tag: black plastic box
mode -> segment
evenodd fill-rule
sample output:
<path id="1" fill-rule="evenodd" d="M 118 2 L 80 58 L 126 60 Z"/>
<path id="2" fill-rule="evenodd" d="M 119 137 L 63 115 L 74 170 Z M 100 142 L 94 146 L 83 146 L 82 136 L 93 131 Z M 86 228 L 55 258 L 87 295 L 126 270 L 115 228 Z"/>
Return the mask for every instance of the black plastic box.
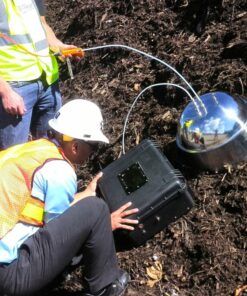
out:
<path id="1" fill-rule="evenodd" d="M 194 203 L 191 191 L 188 187 L 185 179 L 180 172 L 173 167 L 166 157 L 151 140 L 145 140 L 120 158 L 103 169 L 103 176 L 99 182 L 99 188 L 102 195 L 108 205 L 111 213 L 130 200 L 133 204 L 133 208 L 137 207 L 140 211 L 136 214 L 128 217 L 138 219 L 140 223 L 136 227 L 134 231 L 122 231 L 123 235 L 127 236 L 132 243 L 137 246 L 143 244 L 147 240 L 166 227 L 169 223 L 173 222 L 186 213 L 193 207 Z"/>

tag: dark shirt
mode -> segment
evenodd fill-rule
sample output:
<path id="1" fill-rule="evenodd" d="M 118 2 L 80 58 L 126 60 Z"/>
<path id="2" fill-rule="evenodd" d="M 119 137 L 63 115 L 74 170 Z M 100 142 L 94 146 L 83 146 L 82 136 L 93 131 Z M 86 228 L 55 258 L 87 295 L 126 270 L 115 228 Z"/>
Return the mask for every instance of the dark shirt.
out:
<path id="1" fill-rule="evenodd" d="M 38 8 L 40 15 L 43 16 L 45 15 L 46 11 L 45 7 L 44 2 L 43 0 L 35 0 L 35 2 Z"/>

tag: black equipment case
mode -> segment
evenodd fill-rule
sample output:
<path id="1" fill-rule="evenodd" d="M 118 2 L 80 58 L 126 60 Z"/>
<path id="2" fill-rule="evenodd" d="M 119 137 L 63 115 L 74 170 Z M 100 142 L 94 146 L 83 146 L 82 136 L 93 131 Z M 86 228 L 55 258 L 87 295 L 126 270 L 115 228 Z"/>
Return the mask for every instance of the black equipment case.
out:
<path id="1" fill-rule="evenodd" d="M 139 225 L 135 227 L 135 231 L 122 231 L 122 234 L 126 236 L 136 246 L 143 244 L 150 238 L 163 229 L 170 223 L 175 221 L 190 210 L 194 204 L 191 191 L 188 187 L 185 179 L 179 171 L 174 168 L 165 156 L 151 140 L 145 140 L 102 170 L 104 175 L 99 181 L 99 188 L 102 195 L 109 207 L 111 213 L 124 204 L 130 201 L 132 202 L 132 208 L 139 207 L 139 212 L 127 218 L 139 219 Z"/>

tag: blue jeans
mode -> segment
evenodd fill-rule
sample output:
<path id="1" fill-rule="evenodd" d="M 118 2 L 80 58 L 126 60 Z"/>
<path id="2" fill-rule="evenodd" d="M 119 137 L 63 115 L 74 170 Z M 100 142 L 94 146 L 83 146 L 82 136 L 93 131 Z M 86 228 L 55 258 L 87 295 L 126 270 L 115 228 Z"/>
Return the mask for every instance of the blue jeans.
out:
<path id="1" fill-rule="evenodd" d="M 27 110 L 23 116 L 19 117 L 6 113 L 3 107 L 1 97 L 0 100 L 0 150 L 5 149 L 13 145 L 28 142 L 30 132 L 34 139 L 41 138 L 47 136 L 47 130 L 49 129 L 48 122 L 54 115 L 61 106 L 61 97 L 58 82 L 56 82 L 50 86 L 41 80 L 35 80 L 37 81 L 25 82 L 9 82 L 13 90 L 23 98 L 25 106 Z"/>

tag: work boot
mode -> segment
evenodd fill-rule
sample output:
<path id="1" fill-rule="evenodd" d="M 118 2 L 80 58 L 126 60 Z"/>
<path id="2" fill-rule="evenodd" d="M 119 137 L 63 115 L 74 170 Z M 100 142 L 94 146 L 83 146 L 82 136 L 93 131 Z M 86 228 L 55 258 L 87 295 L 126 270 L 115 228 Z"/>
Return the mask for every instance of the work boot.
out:
<path id="1" fill-rule="evenodd" d="M 127 272 L 122 270 L 120 270 L 119 273 L 119 277 L 112 283 L 100 291 L 96 293 L 83 293 L 83 296 L 123 296 L 127 288 L 128 282 L 130 278 Z"/>

